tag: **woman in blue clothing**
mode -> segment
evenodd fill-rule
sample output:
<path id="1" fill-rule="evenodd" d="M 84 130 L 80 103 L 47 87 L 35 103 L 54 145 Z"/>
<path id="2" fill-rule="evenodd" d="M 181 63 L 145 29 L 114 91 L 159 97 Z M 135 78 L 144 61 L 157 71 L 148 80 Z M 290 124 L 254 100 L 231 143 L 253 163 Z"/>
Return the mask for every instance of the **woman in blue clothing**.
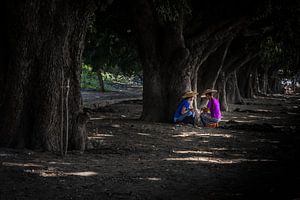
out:
<path id="1" fill-rule="evenodd" d="M 177 123 L 182 123 L 195 125 L 195 108 L 194 110 L 193 105 L 194 97 L 199 94 L 196 92 L 191 91 L 186 93 L 182 96 L 182 100 L 183 99 L 176 110 L 174 117 L 174 122 Z"/>

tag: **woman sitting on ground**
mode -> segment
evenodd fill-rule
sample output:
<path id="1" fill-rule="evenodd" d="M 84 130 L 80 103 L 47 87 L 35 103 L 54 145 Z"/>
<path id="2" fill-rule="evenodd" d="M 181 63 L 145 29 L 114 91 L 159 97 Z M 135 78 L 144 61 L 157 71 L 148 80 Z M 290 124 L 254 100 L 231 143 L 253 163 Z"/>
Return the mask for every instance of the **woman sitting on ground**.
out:
<path id="1" fill-rule="evenodd" d="M 194 110 L 193 105 L 194 97 L 199 93 L 191 91 L 186 93 L 182 96 L 182 100 L 177 109 L 174 116 L 174 121 L 175 123 L 179 123 L 190 124 L 195 125 L 195 108 Z"/>
<path id="2" fill-rule="evenodd" d="M 209 100 L 206 108 L 202 108 L 201 110 L 202 112 L 200 116 L 201 121 L 204 127 L 205 126 L 209 126 L 210 124 L 214 124 L 220 122 L 222 116 L 221 115 L 219 100 L 213 97 L 213 93 L 217 92 L 217 90 L 207 89 L 201 96 L 201 97 L 205 97 Z"/>

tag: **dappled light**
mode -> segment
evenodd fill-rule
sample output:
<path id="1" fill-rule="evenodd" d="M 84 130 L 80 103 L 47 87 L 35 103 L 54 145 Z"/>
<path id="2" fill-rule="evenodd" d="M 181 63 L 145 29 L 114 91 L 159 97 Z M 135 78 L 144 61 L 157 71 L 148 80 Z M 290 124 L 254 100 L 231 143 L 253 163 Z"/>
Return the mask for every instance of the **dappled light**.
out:
<path id="1" fill-rule="evenodd" d="M 179 134 L 171 136 L 174 137 L 181 137 L 183 138 L 188 137 L 204 137 L 202 138 L 216 137 L 231 138 L 232 136 L 231 134 L 213 133 L 205 133 L 192 131 L 190 132 L 182 132 Z"/>
<path id="2" fill-rule="evenodd" d="M 23 167 L 43 167 L 43 165 L 41 165 L 33 163 L 19 163 L 7 162 L 3 162 L 2 165 L 4 166 L 8 166 L 12 167 L 10 166 Z"/>
<path id="3" fill-rule="evenodd" d="M 274 162 L 277 160 L 263 159 L 244 159 L 246 158 L 232 159 L 221 158 L 215 157 L 194 156 L 192 157 L 187 157 L 181 158 L 183 157 L 177 157 L 165 158 L 166 161 L 186 161 L 201 162 L 206 163 L 223 164 L 237 164 L 243 162 Z"/>
<path id="4" fill-rule="evenodd" d="M 207 154 L 212 155 L 213 153 L 214 152 L 204 151 L 195 151 L 189 150 L 175 151 L 176 150 L 172 151 L 177 154 Z"/>
<path id="5" fill-rule="evenodd" d="M 135 133 L 138 135 L 145 136 L 150 136 L 152 134 L 137 132 L 139 133 Z"/>
<path id="6" fill-rule="evenodd" d="M 4 0 L 2 4 L 0 59 L 0 200 L 33 200 L 38 199 L 69 200 L 195 200 L 300 199 L 299 187 L 300 139 L 300 0 L 278 1 L 265 0 L 259 1 L 140 0 L 136 1 L 126 0 L 46 0 L 28 1 Z"/>
<path id="7" fill-rule="evenodd" d="M 155 177 L 148 177 L 144 178 L 139 178 L 139 180 L 144 180 L 153 181 L 157 182 L 155 181 L 161 181 L 161 178 Z"/>
<path id="8" fill-rule="evenodd" d="M 119 128 L 122 127 L 118 124 L 112 124 L 111 127 L 115 128 Z"/>
<path id="9" fill-rule="evenodd" d="M 73 176 L 86 177 L 99 175 L 97 174 L 99 173 L 92 171 L 85 171 L 73 172 L 69 172 L 61 170 L 56 166 L 52 166 L 54 167 L 47 166 L 47 163 L 53 165 L 71 165 L 71 163 L 59 162 L 52 161 L 48 162 L 41 162 L 44 164 L 28 163 L 22 163 L 8 162 L 4 162 L 3 161 L 2 166 L 9 167 L 20 167 L 24 173 L 35 174 L 42 177 L 54 177 Z"/>
<path id="10" fill-rule="evenodd" d="M 72 172 L 64 173 L 64 175 L 79 176 L 86 177 L 99 175 L 98 174 L 97 172 L 89 171 L 85 171 L 83 172 Z"/>
<path id="11" fill-rule="evenodd" d="M 91 139 L 104 139 L 108 137 L 114 137 L 114 135 L 110 134 L 105 134 L 95 133 L 97 134 L 92 134 L 94 135 L 88 137 Z"/>

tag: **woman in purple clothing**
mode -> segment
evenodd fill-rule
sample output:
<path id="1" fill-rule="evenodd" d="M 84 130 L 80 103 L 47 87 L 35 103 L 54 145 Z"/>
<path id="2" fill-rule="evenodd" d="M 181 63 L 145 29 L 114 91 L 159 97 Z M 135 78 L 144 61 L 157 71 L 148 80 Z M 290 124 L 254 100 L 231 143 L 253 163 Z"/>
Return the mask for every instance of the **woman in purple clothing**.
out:
<path id="1" fill-rule="evenodd" d="M 200 116 L 202 122 L 204 126 L 208 126 L 210 124 L 214 123 L 218 123 L 221 119 L 222 115 L 221 117 L 220 105 L 218 99 L 217 99 L 213 97 L 213 93 L 217 92 L 217 90 L 207 89 L 203 94 L 201 97 L 206 97 L 209 101 L 206 108 L 201 108 L 202 112 Z"/>

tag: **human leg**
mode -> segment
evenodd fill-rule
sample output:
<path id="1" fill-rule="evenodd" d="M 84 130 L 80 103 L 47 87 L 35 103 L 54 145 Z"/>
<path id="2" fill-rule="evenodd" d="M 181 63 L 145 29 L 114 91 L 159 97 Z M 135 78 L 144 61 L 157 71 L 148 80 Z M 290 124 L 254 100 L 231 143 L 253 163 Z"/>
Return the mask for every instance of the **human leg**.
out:
<path id="1" fill-rule="evenodd" d="M 201 117 L 201 121 L 204 126 L 208 126 L 208 125 L 213 123 L 217 123 L 221 120 L 216 118 L 211 117 L 208 113 L 203 113 L 199 116 Z"/>
<path id="2" fill-rule="evenodd" d="M 190 124 L 195 125 L 195 117 L 191 115 L 192 116 L 188 116 L 183 119 L 182 122 L 186 124 Z"/>

